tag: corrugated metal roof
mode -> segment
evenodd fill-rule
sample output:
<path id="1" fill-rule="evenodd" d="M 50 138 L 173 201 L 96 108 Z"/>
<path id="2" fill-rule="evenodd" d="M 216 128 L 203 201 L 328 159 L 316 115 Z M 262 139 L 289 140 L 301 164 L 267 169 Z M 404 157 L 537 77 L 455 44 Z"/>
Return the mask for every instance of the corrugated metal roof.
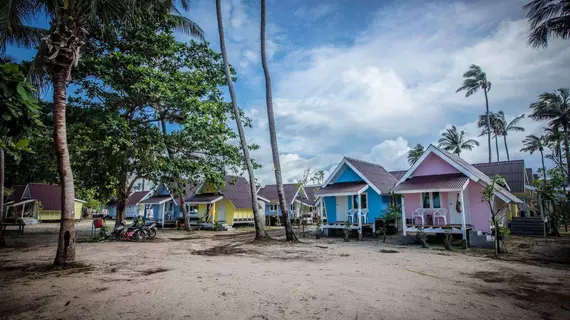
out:
<path id="1" fill-rule="evenodd" d="M 525 165 L 523 160 L 512 160 L 510 161 L 506 161 L 487 163 L 482 163 L 474 164 L 473 166 L 480 170 L 489 177 L 492 177 L 496 175 L 499 175 L 505 179 L 512 193 L 524 193 L 525 179 Z"/>
<path id="2" fill-rule="evenodd" d="M 464 186 L 468 179 L 464 174 L 458 173 L 453 174 L 432 175 L 428 176 L 419 176 L 413 177 L 399 184 L 395 187 L 394 192 L 398 192 L 418 190 L 431 190 L 460 189 Z"/>
<path id="3" fill-rule="evenodd" d="M 328 185 L 326 187 L 319 189 L 316 195 L 319 196 L 323 196 L 332 194 L 347 193 L 355 193 L 359 191 L 369 184 L 362 182 L 342 182 L 340 183 L 336 183 Z"/>
<path id="4" fill-rule="evenodd" d="M 390 171 L 389 173 L 393 176 L 399 181 L 404 175 L 407 171 L 408 170 L 399 170 L 395 171 Z"/>
<path id="5" fill-rule="evenodd" d="M 153 196 L 139 202 L 139 203 L 144 204 L 157 204 L 167 200 L 171 200 L 172 199 L 170 195 L 164 195 L 160 196 Z"/>
<path id="6" fill-rule="evenodd" d="M 299 200 L 304 203 L 308 205 L 313 205 L 316 203 L 317 199 L 318 198 L 316 194 L 320 188 L 320 186 L 305 186 L 304 189 L 307 196 L 307 198 L 303 197 L 299 197 Z"/>
<path id="7" fill-rule="evenodd" d="M 43 210 L 51 210 L 55 211 L 62 210 L 61 203 L 61 189 L 60 185 L 48 184 L 30 183 L 28 185 L 30 192 L 30 199 L 35 199 L 41 202 Z"/>
<path id="8" fill-rule="evenodd" d="M 127 206 L 133 206 L 137 205 L 140 201 L 148 195 L 150 191 L 138 191 L 131 193 L 131 194 L 127 200 Z"/>
<path id="9" fill-rule="evenodd" d="M 249 182 L 243 177 L 227 175 L 226 174 L 225 179 L 226 182 L 223 190 L 221 193 L 231 201 L 235 208 L 242 209 L 252 209 L 252 199 Z"/>
<path id="10" fill-rule="evenodd" d="M 268 200 L 273 202 L 277 202 L 278 200 L 277 185 L 273 184 L 271 185 L 267 185 L 260 189 L 257 194 L 262 197 Z M 283 188 L 286 200 L 289 204 L 293 200 L 298 188 L 296 184 L 283 184 Z"/>
<path id="11" fill-rule="evenodd" d="M 206 193 L 202 194 L 194 195 L 186 199 L 186 202 L 191 203 L 208 203 L 222 197 L 222 195 L 218 194 L 209 193 Z"/>
<path id="12" fill-rule="evenodd" d="M 373 163 L 369 162 L 348 157 L 345 157 L 348 162 L 353 166 L 375 186 L 379 190 L 383 193 L 389 193 L 394 187 L 398 180 L 380 165 Z"/>

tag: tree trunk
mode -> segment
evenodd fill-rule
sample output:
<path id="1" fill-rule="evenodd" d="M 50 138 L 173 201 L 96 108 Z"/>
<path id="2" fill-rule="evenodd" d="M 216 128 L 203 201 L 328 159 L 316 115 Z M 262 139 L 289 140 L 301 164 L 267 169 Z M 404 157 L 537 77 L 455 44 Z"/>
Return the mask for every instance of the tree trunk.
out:
<path id="1" fill-rule="evenodd" d="M 285 220 L 285 229 L 286 241 L 297 241 L 297 238 L 294 232 L 289 218 L 287 201 L 285 197 L 283 186 L 279 154 L 276 133 L 274 114 L 273 110 L 271 80 L 266 59 L 266 41 L 265 37 L 266 31 L 266 0 L 261 0 L 261 30 L 260 34 L 261 50 L 261 55 L 262 65 L 265 77 L 266 89 L 266 103 L 267 107 L 268 123 L 274 168 L 278 197 L 283 219 Z"/>
<path id="2" fill-rule="evenodd" d="M 4 183 L 5 171 L 4 173 L 5 165 L 4 150 L 0 148 L 0 226 L 2 225 L 4 212 L 3 213 L 4 199 Z M 5 240 L 4 235 L 3 228 L 0 227 L 0 246 L 5 246 Z M 13 200 L 16 202 L 16 199 Z"/>
<path id="3" fill-rule="evenodd" d="M 542 164 L 543 174 L 544 182 L 546 182 L 547 181 L 545 165 L 544 160 L 543 150 L 540 150 Z"/>
<path id="4" fill-rule="evenodd" d="M 565 153 L 567 169 L 567 182 L 570 186 L 570 146 L 569 129 L 567 124 L 563 125 L 564 137 L 564 141 Z M 570 202 L 570 190 L 568 196 Z"/>
<path id="5" fill-rule="evenodd" d="M 485 99 L 486 103 L 486 116 L 487 120 L 488 138 L 488 162 L 491 163 L 492 161 L 492 156 L 491 137 L 491 127 L 490 116 L 488 98 L 487 94 L 487 90 L 488 89 L 484 88 Z"/>
<path id="6" fill-rule="evenodd" d="M 497 162 L 501 161 L 500 160 L 499 149 L 498 141 L 498 137 L 499 136 L 495 135 L 495 139 L 496 153 Z"/>
<path id="7" fill-rule="evenodd" d="M 242 121 L 236 98 L 226 51 L 221 6 L 220 0 L 216 0 L 217 17 L 220 45 L 228 87 L 230 94 L 237 127 L 240 139 L 240 143 L 244 154 L 245 162 L 249 176 L 249 181 L 253 212 L 254 214 L 254 222 L 256 234 L 255 236 L 256 240 L 265 239 L 268 237 L 264 227 L 264 217 L 260 215 L 263 213 L 260 212 L 257 199 L 257 192 L 255 184 L 256 183 L 255 176 L 247 142 L 245 135 Z"/>
<path id="8" fill-rule="evenodd" d="M 120 190 L 118 192 L 117 197 L 117 201 L 116 224 L 117 224 L 126 219 L 126 204 L 128 200 L 128 194 L 130 193 L 127 189 L 126 182 L 125 184 L 121 184 Z"/>
<path id="9" fill-rule="evenodd" d="M 72 65 L 65 67 L 58 65 L 54 65 L 55 69 L 53 75 L 54 99 L 53 115 L 54 121 L 54 143 L 57 159 L 57 164 L 61 187 L 61 220 L 57 252 L 54 262 L 54 265 L 63 267 L 71 265 L 74 261 L 75 257 L 75 223 L 74 201 L 75 197 L 74 192 L 74 182 L 67 145 L 66 124 L 66 94 L 67 78 Z"/>
<path id="10" fill-rule="evenodd" d="M 506 132 L 504 136 L 503 134 L 504 141 L 505 151 L 506 151 L 507 161 L 510 161 L 510 157 L 507 143 L 507 135 Z"/>

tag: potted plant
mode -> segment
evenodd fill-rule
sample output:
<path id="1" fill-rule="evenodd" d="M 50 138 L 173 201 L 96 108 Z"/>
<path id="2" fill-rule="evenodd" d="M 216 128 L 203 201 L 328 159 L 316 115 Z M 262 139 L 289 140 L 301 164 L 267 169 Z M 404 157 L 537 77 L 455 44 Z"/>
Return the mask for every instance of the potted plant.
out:
<path id="1" fill-rule="evenodd" d="M 320 216 L 316 218 L 318 219 L 317 220 L 316 225 L 317 226 L 315 235 L 316 239 L 320 239 L 322 235 L 322 222 Z"/>
<path id="2" fill-rule="evenodd" d="M 453 251 L 452 245 L 451 244 L 453 240 L 453 236 L 451 232 L 452 231 L 452 227 L 448 225 L 443 228 L 445 232 L 445 236 L 444 243 L 445 249 L 449 251 Z"/>
<path id="3" fill-rule="evenodd" d="M 429 248 L 429 244 L 427 242 L 427 235 L 425 232 L 423 227 L 421 226 L 419 226 L 417 227 L 419 239 L 423 248 Z"/>
<path id="4" fill-rule="evenodd" d="M 351 226 L 352 224 L 350 220 L 346 220 L 344 224 L 343 233 L 344 231 L 344 241 L 347 242 L 349 241 L 349 239 L 351 231 Z"/>

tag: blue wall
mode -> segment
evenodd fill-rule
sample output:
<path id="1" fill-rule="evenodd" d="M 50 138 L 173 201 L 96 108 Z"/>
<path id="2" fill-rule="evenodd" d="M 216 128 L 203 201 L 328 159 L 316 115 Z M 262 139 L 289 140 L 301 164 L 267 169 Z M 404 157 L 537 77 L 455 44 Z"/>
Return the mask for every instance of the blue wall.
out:
<path id="1" fill-rule="evenodd" d="M 345 165 L 344 171 L 341 174 L 333 183 L 340 182 L 348 182 L 363 181 L 361 177 L 357 174 L 349 167 Z"/>
<path id="2" fill-rule="evenodd" d="M 328 222 L 336 222 L 336 197 L 324 197 L 324 203 Z"/>

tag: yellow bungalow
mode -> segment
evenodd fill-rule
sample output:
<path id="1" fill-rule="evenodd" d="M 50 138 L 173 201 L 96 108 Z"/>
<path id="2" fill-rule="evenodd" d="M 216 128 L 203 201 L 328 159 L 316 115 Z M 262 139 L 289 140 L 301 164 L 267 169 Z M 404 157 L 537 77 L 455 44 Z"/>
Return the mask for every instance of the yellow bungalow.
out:
<path id="1" fill-rule="evenodd" d="M 58 185 L 48 184 L 30 183 L 25 186 L 14 186 L 14 194 L 13 201 L 7 204 L 6 218 L 15 220 L 24 218 L 33 219 L 40 221 L 57 221 L 61 219 L 61 187 Z M 84 201 L 75 198 L 74 207 L 75 220 L 80 220 Z M 23 187 L 23 192 L 20 192 L 20 189 Z"/>
<path id="2" fill-rule="evenodd" d="M 242 177 L 226 175 L 225 178 L 225 185 L 221 189 L 217 189 L 209 183 L 202 184 L 197 190 L 195 194 L 186 199 L 185 203 L 191 218 L 198 218 L 204 221 L 212 223 L 216 222 L 225 226 L 233 226 L 239 224 L 253 224 L 254 218 L 251 200 L 251 195 L 250 186 L 247 180 Z M 265 204 L 259 204 L 261 209 Z"/>

